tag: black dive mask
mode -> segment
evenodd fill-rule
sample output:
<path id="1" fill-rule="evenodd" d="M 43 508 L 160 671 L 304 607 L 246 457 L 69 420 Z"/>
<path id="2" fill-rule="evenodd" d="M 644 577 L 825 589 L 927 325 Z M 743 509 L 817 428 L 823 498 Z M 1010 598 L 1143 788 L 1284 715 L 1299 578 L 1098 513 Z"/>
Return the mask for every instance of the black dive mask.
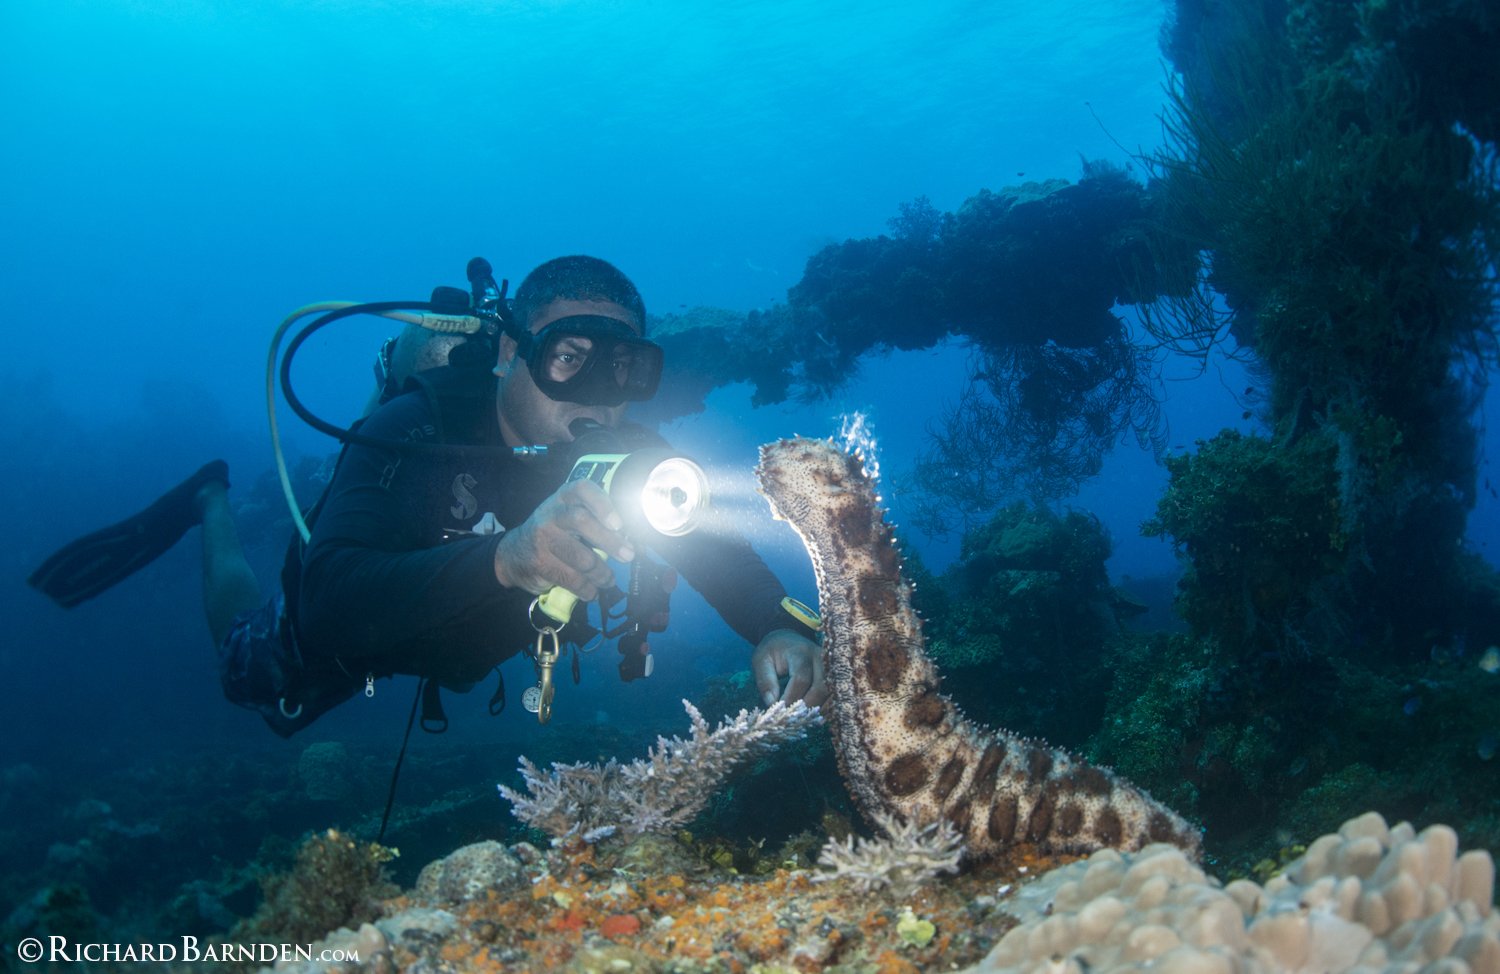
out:
<path id="1" fill-rule="evenodd" d="M 571 315 L 554 320 L 537 333 L 518 331 L 518 356 L 523 358 L 537 387 L 552 400 L 588 405 L 617 406 L 625 402 L 649 400 L 658 389 L 664 356 L 660 346 L 640 336 L 621 320 L 597 315 Z"/>

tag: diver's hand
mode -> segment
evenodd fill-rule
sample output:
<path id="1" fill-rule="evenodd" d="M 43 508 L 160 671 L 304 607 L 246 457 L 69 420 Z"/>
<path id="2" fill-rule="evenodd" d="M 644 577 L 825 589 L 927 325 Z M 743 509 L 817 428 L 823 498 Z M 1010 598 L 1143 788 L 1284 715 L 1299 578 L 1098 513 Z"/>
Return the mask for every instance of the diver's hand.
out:
<path id="1" fill-rule="evenodd" d="M 767 707 L 778 701 L 791 703 L 800 699 L 810 707 L 816 707 L 826 700 L 829 694 L 824 672 L 821 647 L 792 630 L 774 630 L 762 639 L 752 655 L 751 669 L 763 702 Z M 779 681 L 787 676 L 786 686 L 783 690 Z"/>
<path id="2" fill-rule="evenodd" d="M 595 549 L 623 561 L 630 561 L 635 554 L 620 530 L 623 524 L 606 493 L 592 481 L 576 481 L 565 484 L 542 503 L 524 523 L 504 533 L 495 551 L 494 573 L 503 586 L 539 593 L 559 585 L 586 601 L 595 598 L 601 589 L 614 583 L 613 573 Z"/>

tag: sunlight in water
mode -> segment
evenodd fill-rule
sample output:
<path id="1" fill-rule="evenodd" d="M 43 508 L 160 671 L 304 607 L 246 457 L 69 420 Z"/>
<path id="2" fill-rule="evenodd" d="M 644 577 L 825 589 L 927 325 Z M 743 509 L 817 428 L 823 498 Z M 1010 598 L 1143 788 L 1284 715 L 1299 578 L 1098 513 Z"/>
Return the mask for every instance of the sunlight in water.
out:
<path id="1" fill-rule="evenodd" d="M 879 467 L 876 450 L 877 445 L 872 425 L 864 413 L 854 413 L 842 416 L 840 430 L 835 440 L 842 449 L 860 459 L 864 466 L 866 474 L 873 480 L 879 480 Z"/>

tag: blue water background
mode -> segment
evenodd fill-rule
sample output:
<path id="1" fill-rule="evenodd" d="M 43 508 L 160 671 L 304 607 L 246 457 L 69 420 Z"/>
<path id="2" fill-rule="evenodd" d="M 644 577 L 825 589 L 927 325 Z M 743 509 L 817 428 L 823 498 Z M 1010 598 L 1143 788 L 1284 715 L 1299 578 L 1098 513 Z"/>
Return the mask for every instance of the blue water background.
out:
<path id="1" fill-rule="evenodd" d="M 0 6 L 0 133 L 0 297 L 10 314 L 0 372 L 5 387 L 0 666 L 9 704 L 0 711 L 0 766 L 72 767 L 81 755 L 149 766 L 186 751 L 286 750 L 320 738 L 399 741 L 410 685 L 383 683 L 374 701 L 354 700 L 290 745 L 277 742 L 253 715 L 223 702 L 197 595 L 196 535 L 128 583 L 68 613 L 24 587 L 24 575 L 61 542 L 135 510 L 213 455 L 229 458 L 238 497 L 271 463 L 262 399 L 266 341 L 284 313 L 317 299 L 423 299 L 435 283 L 463 285 L 464 262 L 481 253 L 514 282 L 540 261 L 564 253 L 597 253 L 633 275 L 654 312 L 707 304 L 743 311 L 781 301 L 810 254 L 829 242 L 881 233 L 899 205 L 922 194 L 947 211 L 980 189 L 1079 174 L 1080 157 L 1129 164 L 1129 153 L 1158 145 L 1164 64 L 1156 42 L 1165 8 L 1156 0 L 1006 2 L 423 2 L 9 0 Z M 767 524 L 746 486 L 756 444 L 789 433 L 827 435 L 853 410 L 870 415 L 886 472 L 902 471 L 963 379 L 964 351 L 950 347 L 872 358 L 834 401 L 751 409 L 747 388 L 717 391 L 706 414 L 672 423 L 666 435 L 701 457 L 757 521 L 751 533 L 792 588 L 811 601 L 812 579 L 794 537 Z M 582 687 L 563 689 L 560 720 L 673 709 L 711 672 L 738 666 L 748 653 L 700 602 L 679 593 L 671 632 L 658 643 L 659 676 L 621 688 L 609 650 L 590 660 Z M 1138 537 L 1166 479 L 1154 459 L 1126 443 L 1072 503 L 1101 514 L 1115 539 L 1114 576 L 1143 578 L 1175 570 L 1169 545 Z M 389 327 L 367 319 L 315 338 L 298 363 L 304 396 L 330 417 L 355 417 L 370 388 L 369 360 Z M 1226 426 L 1255 429 L 1232 394 L 1249 384 L 1236 364 L 1217 356 L 1207 367 L 1166 362 L 1170 442 L 1178 451 Z M 488 690 L 449 702 L 457 739 L 475 742 L 541 733 L 513 700 L 528 673 L 511 662 L 511 711 L 494 721 L 482 713 Z M 1488 492 L 1470 526 L 1475 542 L 1493 556 L 1500 538 Z M 327 453 L 332 445 L 284 415 L 292 455 Z M 264 584 L 274 585 L 280 538 L 251 548 Z M 952 544 L 923 546 L 934 569 L 953 558 Z"/>

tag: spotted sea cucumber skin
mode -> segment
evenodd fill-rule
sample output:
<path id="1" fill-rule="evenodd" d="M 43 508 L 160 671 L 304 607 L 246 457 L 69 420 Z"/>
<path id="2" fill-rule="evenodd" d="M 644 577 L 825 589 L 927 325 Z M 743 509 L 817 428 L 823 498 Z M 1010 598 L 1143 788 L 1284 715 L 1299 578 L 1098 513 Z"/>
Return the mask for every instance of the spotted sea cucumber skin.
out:
<path id="1" fill-rule="evenodd" d="M 825 663 L 832 698 L 824 706 L 842 775 L 863 815 L 881 812 L 926 822 L 947 818 L 964 834 L 970 858 L 986 858 L 1021 842 L 1049 851 L 1084 852 L 1106 847 L 1134 850 L 1152 842 L 1170 842 L 1199 855 L 1200 833 L 1179 816 L 1109 770 L 1087 764 L 1061 750 L 1002 729 L 986 728 L 967 719 L 939 689 L 939 674 L 925 651 L 921 627 L 874 481 L 865 471 L 863 461 L 826 441 L 797 438 L 764 445 L 756 475 L 774 513 L 791 524 L 807 547 L 817 576 Z"/>

